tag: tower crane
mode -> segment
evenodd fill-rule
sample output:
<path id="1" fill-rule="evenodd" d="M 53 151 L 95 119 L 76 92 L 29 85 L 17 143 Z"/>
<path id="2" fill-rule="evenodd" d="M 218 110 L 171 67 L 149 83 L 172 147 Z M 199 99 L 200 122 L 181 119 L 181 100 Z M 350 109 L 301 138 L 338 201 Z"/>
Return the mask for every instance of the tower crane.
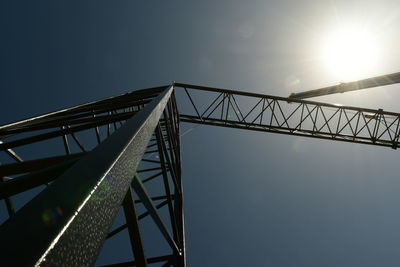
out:
<path id="1" fill-rule="evenodd" d="M 400 113 L 350 106 L 343 106 L 306 100 L 302 98 L 359 89 L 399 82 L 400 74 L 398 73 L 292 95 L 288 97 L 283 97 L 180 83 L 140 90 L 49 113 L 0 126 L 0 152 L 8 155 L 9 160 L 0 165 L 0 198 L 5 200 L 9 217 L 0 225 L 0 266 L 86 266 L 94 263 L 102 245 L 107 239 L 127 229 L 132 246 L 134 260 L 110 266 L 146 266 L 151 263 L 162 263 L 166 266 L 185 266 L 185 236 L 180 144 L 180 123 L 190 123 L 323 139 L 328 140 L 388 147 L 395 149 L 399 147 L 400 127 Z M 150 216 L 169 247 L 169 254 L 150 257 L 144 253 L 139 221 Z M 15 210 L 10 197 L 40 186 L 44 189 L 19 210 Z M 126 218 L 126 223 L 110 230 L 121 204 Z M 161 189 L 156 195 L 148 185 L 150 181 L 157 182 Z M 158 160 L 148 159 L 145 155 L 158 154 Z M 166 213 L 159 212 L 162 208 L 166 209 Z M 134 199 L 133 190 L 139 198 Z"/>

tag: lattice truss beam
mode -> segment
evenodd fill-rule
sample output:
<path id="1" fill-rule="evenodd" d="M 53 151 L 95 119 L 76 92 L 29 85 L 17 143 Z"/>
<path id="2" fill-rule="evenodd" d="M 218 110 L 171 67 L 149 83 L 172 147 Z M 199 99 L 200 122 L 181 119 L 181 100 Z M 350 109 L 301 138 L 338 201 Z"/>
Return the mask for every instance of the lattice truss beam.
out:
<path id="1" fill-rule="evenodd" d="M 397 148 L 399 144 L 399 132 L 400 114 L 386 111 L 336 105 L 222 89 L 175 83 L 177 84 L 141 90 L 0 126 L 0 195 L 7 214 L 1 214 L 0 239 L 1 264 L 13 266 L 38 265 L 82 266 L 94 264 L 104 242 L 111 242 L 115 236 L 125 233 L 129 237 L 132 261 L 114 263 L 109 266 L 145 266 L 152 264 L 167 266 L 185 266 L 185 247 L 180 145 L 180 122 L 192 123 L 359 143 Z M 156 244 L 146 237 L 158 233 L 160 239 Z"/>
<path id="2" fill-rule="evenodd" d="M 184 107 L 180 111 L 180 118 L 182 122 L 202 124 L 259 131 L 335 140 L 349 142 L 391 147 L 396 149 L 399 145 L 400 128 L 399 130 L 400 118 L 399 113 L 389 112 L 379 110 L 338 105 L 280 97 L 221 89 L 185 84 L 175 84 L 183 89 L 186 96 L 179 98 L 180 102 Z"/>

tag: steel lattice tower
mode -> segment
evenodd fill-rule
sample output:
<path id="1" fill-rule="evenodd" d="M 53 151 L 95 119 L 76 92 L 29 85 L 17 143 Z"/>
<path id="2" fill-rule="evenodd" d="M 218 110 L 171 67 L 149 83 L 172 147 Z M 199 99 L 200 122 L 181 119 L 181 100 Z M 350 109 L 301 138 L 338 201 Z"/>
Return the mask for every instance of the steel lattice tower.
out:
<path id="1" fill-rule="evenodd" d="M 399 144 L 400 130 L 400 114 L 386 111 L 346 106 L 339 106 L 325 103 L 193 85 L 175 83 L 171 85 L 134 91 L 126 94 L 89 103 L 0 126 L 0 152 L 8 154 L 11 161 L 0 165 L 0 198 L 5 200 L 9 217 L 0 227 L 0 266 L 86 266 L 94 264 L 103 243 L 109 238 L 127 229 L 134 257 L 132 261 L 114 264 L 109 266 L 145 266 L 156 262 L 165 266 L 185 266 L 185 241 L 183 195 L 180 146 L 180 123 L 192 123 L 308 137 L 397 148 Z M 146 254 L 143 249 L 141 220 L 150 216 L 168 247 L 168 253 L 155 256 Z M 14 210 L 11 197 L 37 187 L 42 187 L 42 191 L 18 211 Z M 122 204 L 126 223 L 111 229 L 114 219 Z M 156 155 L 157 159 L 150 159 L 147 155 Z"/>

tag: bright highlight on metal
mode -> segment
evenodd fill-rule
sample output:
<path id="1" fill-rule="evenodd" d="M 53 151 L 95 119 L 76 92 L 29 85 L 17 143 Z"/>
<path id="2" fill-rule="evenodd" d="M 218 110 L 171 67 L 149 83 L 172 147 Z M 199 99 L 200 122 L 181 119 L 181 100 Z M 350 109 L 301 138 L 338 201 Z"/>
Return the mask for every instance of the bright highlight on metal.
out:
<path id="1" fill-rule="evenodd" d="M 128 229 L 134 259 L 108 266 L 146 266 L 152 263 L 161 263 L 165 266 L 186 266 L 183 189 L 181 168 L 180 123 L 191 123 L 348 142 L 398 148 L 400 132 L 400 113 L 309 101 L 298 99 L 342 91 L 347 91 L 400 82 L 400 73 L 363 80 L 343 86 L 325 88 L 292 96 L 288 98 L 180 83 L 137 91 L 97 101 L 5 125 L 0 126 L 0 151 L 9 157 L 10 161 L 0 166 L 0 198 L 5 200 L 9 218 L 0 227 L 0 266 L 93 266 L 104 241 Z M 148 217 L 152 219 L 169 252 L 163 255 L 156 255 L 143 249 L 141 222 Z M 26 147 L 58 141 L 61 154 L 50 156 L 38 156 L 34 159 L 26 160 L 14 148 Z M 16 212 L 11 197 L 39 186 L 46 188 Z M 122 205 L 127 222 L 110 230 L 116 215 Z M 92 147 L 81 137 L 83 132 L 92 134 Z M 156 183 L 162 190 L 155 195 L 150 189 L 149 183 Z M 144 209 L 136 209 L 140 204 Z"/>

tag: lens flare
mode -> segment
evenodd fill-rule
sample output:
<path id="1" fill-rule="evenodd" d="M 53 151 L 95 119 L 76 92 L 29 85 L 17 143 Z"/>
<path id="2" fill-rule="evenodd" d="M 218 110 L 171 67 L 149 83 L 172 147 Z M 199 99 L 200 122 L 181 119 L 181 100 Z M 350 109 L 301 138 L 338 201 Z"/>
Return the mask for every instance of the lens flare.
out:
<path id="1" fill-rule="evenodd" d="M 41 218 L 44 224 L 49 225 L 53 225 L 56 221 L 58 217 L 62 217 L 64 215 L 63 210 L 59 207 L 57 207 L 51 210 L 52 209 L 49 209 L 45 210 L 41 215 Z"/>
<path id="2" fill-rule="evenodd" d="M 290 75 L 286 78 L 285 83 L 285 84 L 287 88 L 291 88 L 300 86 L 300 80 L 297 76 L 293 75 Z"/>

